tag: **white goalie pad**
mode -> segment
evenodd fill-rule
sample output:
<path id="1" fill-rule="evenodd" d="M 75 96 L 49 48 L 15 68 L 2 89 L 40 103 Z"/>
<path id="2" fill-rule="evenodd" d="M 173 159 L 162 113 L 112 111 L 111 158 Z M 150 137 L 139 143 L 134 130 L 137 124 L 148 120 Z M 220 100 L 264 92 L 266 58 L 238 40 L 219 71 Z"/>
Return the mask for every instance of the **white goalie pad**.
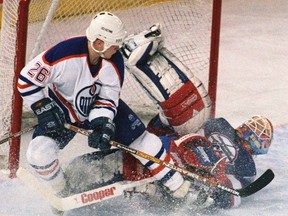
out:
<path id="1" fill-rule="evenodd" d="M 125 59 L 125 65 L 128 70 L 144 89 L 148 95 L 158 106 L 162 122 L 173 127 L 180 135 L 188 132 L 196 132 L 210 116 L 211 106 L 211 102 L 207 92 L 201 81 L 193 74 L 191 70 L 184 65 L 176 56 L 163 46 L 164 42 L 159 23 L 136 35 L 132 35 L 127 38 L 121 50 Z"/>
<path id="2" fill-rule="evenodd" d="M 143 61 L 147 61 L 147 57 L 148 58 L 158 51 L 157 50 L 161 48 L 163 45 L 163 38 L 160 29 L 160 24 L 156 24 L 152 26 L 151 26 L 149 30 L 146 30 L 138 34 L 133 34 L 128 36 L 125 40 L 123 46 L 121 50 L 123 54 L 126 66 L 134 66 L 139 63 L 143 58 Z"/>

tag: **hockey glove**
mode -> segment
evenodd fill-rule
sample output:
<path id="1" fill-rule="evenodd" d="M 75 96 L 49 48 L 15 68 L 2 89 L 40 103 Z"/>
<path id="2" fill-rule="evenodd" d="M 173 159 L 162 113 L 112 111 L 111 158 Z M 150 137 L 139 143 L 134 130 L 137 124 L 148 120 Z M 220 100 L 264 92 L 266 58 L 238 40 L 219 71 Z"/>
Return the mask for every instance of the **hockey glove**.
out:
<path id="1" fill-rule="evenodd" d="M 56 104 L 56 103 L 49 98 L 44 98 L 31 105 L 31 109 L 33 110 L 36 115 L 38 119 L 38 123 L 40 128 L 44 134 L 48 135 L 51 133 L 61 134 L 63 132 L 64 128 L 65 119 L 63 114 L 62 112 Z"/>
<path id="2" fill-rule="evenodd" d="M 88 137 L 88 145 L 93 148 L 98 148 L 102 151 L 109 150 L 111 147 L 110 143 L 109 145 L 110 140 L 114 137 L 115 129 L 115 125 L 112 120 L 106 117 L 99 117 L 95 119 L 94 118 L 91 122 L 91 126 L 95 129 L 93 129 L 93 133 Z"/>

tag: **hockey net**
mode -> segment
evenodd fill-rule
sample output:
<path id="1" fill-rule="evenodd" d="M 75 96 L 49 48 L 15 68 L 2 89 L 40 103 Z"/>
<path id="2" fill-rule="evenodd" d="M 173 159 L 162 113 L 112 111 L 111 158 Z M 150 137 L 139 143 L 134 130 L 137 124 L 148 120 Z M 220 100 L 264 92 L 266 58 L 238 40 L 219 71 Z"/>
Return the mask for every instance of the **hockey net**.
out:
<path id="1" fill-rule="evenodd" d="M 22 117 L 29 113 L 29 108 L 22 105 L 14 86 L 17 76 L 24 64 L 39 53 L 60 41 L 76 35 L 83 35 L 93 16 L 97 13 L 104 10 L 112 12 L 119 16 L 125 24 L 129 34 L 143 31 L 156 23 L 160 23 L 165 37 L 165 46 L 181 60 L 203 83 L 208 91 L 215 107 L 215 88 L 211 85 L 216 85 L 215 80 L 217 73 L 218 50 L 217 31 L 219 31 L 221 0 L 148 0 L 98 0 L 94 1 L 86 0 L 10 0 L 3 2 L 1 13 L 2 13 L 0 55 L 0 96 L 1 100 L 0 107 L 0 138 L 7 134 L 19 131 L 22 118 L 22 128 L 27 126 L 27 121 Z M 121 97 L 141 116 L 152 116 L 157 112 L 156 107 L 140 86 L 127 72 Z M 16 169 L 19 158 L 19 143 L 8 142 L 1 145 L 0 155 L 10 155 L 9 162 L 3 163 L 10 166 L 10 169 Z M 25 43 L 27 27 L 27 47 Z M 28 17 L 27 26 L 24 20 Z M 212 29 L 212 21 L 216 23 Z M 210 35 L 214 33 L 213 40 Z M 21 109 L 25 115 L 22 116 Z"/>

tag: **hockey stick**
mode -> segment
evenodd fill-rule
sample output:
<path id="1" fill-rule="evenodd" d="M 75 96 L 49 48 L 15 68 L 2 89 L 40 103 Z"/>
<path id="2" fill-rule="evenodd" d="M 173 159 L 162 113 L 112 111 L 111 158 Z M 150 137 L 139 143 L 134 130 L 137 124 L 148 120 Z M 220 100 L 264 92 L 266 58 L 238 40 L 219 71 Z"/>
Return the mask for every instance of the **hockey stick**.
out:
<path id="1" fill-rule="evenodd" d="M 116 142 L 111 140 L 110 144 L 118 148 L 146 159 L 159 164 L 176 171 L 180 173 L 185 176 L 190 177 L 190 178 L 210 187 L 218 188 L 225 191 L 237 196 L 246 197 L 251 195 L 262 189 L 272 181 L 274 177 L 274 175 L 273 171 L 269 169 L 262 174 L 259 178 L 246 187 L 244 188 L 239 189 L 235 189 L 219 184 L 215 181 L 197 174 L 189 171 L 170 163 L 164 161 L 154 157 L 145 153 Z"/>
<path id="2" fill-rule="evenodd" d="M 124 194 L 125 190 L 145 184 L 155 181 L 156 180 L 152 177 L 136 181 L 122 181 L 118 182 L 105 186 L 80 193 L 70 196 L 63 198 L 58 197 L 54 194 L 53 190 L 49 188 L 45 185 L 37 178 L 27 170 L 19 166 L 17 173 L 18 178 L 22 180 L 26 184 L 36 191 L 53 207 L 61 211 L 66 211 L 82 207 L 100 202 L 106 200 L 120 196 Z"/>
<path id="3" fill-rule="evenodd" d="M 29 127 L 22 130 L 16 133 L 12 134 L 9 134 L 5 135 L 2 139 L 1 137 L 0 144 L 2 144 L 14 138 L 16 138 L 36 128 L 39 125 L 35 125 L 30 127 Z"/>
<path id="4" fill-rule="evenodd" d="M 239 189 L 235 189 L 219 184 L 214 180 L 210 179 L 189 171 L 170 163 L 164 161 L 145 153 L 132 148 L 117 142 L 112 141 L 109 143 L 113 146 L 126 151 L 133 154 L 151 161 L 155 163 L 159 164 L 176 171 L 183 175 L 188 177 L 210 187 L 217 188 L 225 191 L 237 196 L 246 197 L 251 195 L 262 189 L 272 181 L 274 177 L 273 171 L 269 169 L 262 174 L 258 179 L 246 187 Z M 75 132 L 80 133 L 88 137 L 92 132 L 77 127 L 72 125 L 66 124 L 65 125 L 66 128 Z"/>

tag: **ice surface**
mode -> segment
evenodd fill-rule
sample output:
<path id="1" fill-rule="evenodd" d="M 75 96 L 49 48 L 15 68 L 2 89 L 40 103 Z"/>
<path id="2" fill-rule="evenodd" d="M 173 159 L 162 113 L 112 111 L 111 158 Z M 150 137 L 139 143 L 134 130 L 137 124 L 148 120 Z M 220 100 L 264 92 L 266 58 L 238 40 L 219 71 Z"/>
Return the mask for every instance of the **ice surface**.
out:
<path id="1" fill-rule="evenodd" d="M 288 99 L 288 77 L 287 73 L 288 63 L 287 59 L 288 55 L 288 5 L 286 0 L 245 0 L 241 1 L 235 0 L 223 0 L 223 6 L 221 37 L 217 103 L 216 116 L 226 118 L 235 127 L 252 115 L 259 114 L 266 116 L 273 122 L 275 129 L 274 139 L 268 155 L 256 157 L 258 176 L 270 167 L 276 176 L 272 183 L 256 194 L 242 200 L 242 204 L 239 208 L 212 213 L 207 215 L 254 216 L 283 216 L 288 214 L 288 189 L 287 185 L 288 173 L 288 152 L 287 148 L 288 134 L 288 119 L 287 115 Z M 52 215 L 49 205 L 36 193 L 17 179 L 1 179 L 0 184 L 0 215 L 27 216 L 47 216 Z M 195 212 L 187 206 L 167 212 L 163 206 L 151 205 L 146 201 L 137 197 L 125 200 L 121 197 L 93 207 L 67 212 L 66 216 L 79 215 L 85 216 L 96 215 L 174 215 L 205 215 Z M 72 159 L 74 155 L 68 153 L 75 152 L 79 154 L 87 152 L 88 148 L 82 148 L 87 139 L 79 136 L 68 146 L 67 153 L 59 156 L 68 161 Z M 27 134 L 21 138 L 23 147 L 28 143 L 31 135 Z"/>

